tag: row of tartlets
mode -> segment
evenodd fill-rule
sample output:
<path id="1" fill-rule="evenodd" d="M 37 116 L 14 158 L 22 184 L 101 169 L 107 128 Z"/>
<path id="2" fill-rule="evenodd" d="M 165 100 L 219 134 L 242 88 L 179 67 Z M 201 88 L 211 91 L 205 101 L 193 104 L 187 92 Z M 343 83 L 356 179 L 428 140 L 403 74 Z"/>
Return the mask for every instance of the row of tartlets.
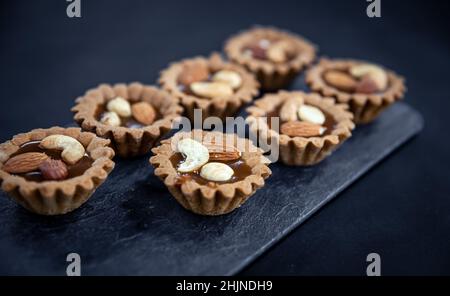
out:
<path id="1" fill-rule="evenodd" d="M 230 61 L 225 61 L 216 53 L 207 58 L 198 57 L 174 63 L 161 73 L 159 81 L 161 88 L 136 83 L 111 85 L 103 84 L 86 92 L 72 109 L 75 120 L 82 128 L 60 128 L 38 129 L 19 135 L 0 145 L 0 180 L 2 189 L 27 209 L 39 214 L 48 215 L 64 214 L 80 207 L 105 180 L 114 167 L 113 157 L 117 155 L 126 158 L 153 152 L 150 162 L 155 168 L 155 175 L 162 179 L 170 192 L 184 208 L 203 215 L 220 215 L 232 211 L 241 205 L 258 189 L 262 187 L 271 173 L 262 149 L 255 147 L 251 141 L 232 134 L 195 130 L 177 133 L 170 139 L 161 140 L 171 129 L 174 122 L 184 113 L 192 121 L 196 116 L 194 110 L 199 110 L 203 119 L 213 115 L 222 119 L 234 115 L 245 104 L 251 103 L 261 90 L 273 91 L 256 100 L 247 108 L 249 129 L 267 143 L 278 143 L 280 160 L 287 165 L 314 165 L 321 161 L 351 136 L 356 123 L 370 123 L 386 108 L 403 97 L 405 89 L 403 78 L 380 66 L 362 61 L 322 59 L 315 65 L 316 48 L 308 41 L 294 34 L 271 28 L 254 28 L 232 37 L 226 42 L 225 52 Z M 308 66 L 305 80 L 314 93 L 281 90 Z M 271 118 L 279 118 L 279 125 L 273 125 Z"/>

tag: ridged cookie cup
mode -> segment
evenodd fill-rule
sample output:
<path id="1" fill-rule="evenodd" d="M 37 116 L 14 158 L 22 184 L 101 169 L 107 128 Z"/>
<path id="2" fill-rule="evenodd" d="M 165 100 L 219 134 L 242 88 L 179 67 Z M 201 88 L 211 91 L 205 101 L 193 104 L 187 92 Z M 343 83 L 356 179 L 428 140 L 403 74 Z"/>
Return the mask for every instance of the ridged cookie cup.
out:
<path id="1" fill-rule="evenodd" d="M 184 182 L 180 182 L 180 176 L 176 169 L 169 158 L 177 151 L 172 150 L 171 139 L 162 140 L 162 145 L 151 149 L 156 156 L 150 157 L 150 162 L 155 168 L 155 175 L 161 179 L 178 202 L 186 209 L 200 215 L 219 215 L 226 214 L 241 206 L 248 198 L 254 194 L 256 190 L 264 186 L 266 178 L 270 177 L 271 171 L 268 167 L 266 159 L 262 155 L 261 150 L 255 147 L 249 140 L 240 138 L 233 134 L 225 135 L 240 146 L 248 148 L 242 152 L 241 158 L 251 169 L 251 174 L 244 179 L 233 183 L 217 183 L 212 186 L 200 184 L 194 180 L 188 180 Z M 179 133 L 174 136 L 180 139 L 193 137 L 193 132 L 200 139 L 205 139 L 211 136 L 221 136 L 225 134 L 214 132 L 207 132 L 199 130 L 195 130 L 192 132 L 184 133 Z"/>
<path id="2" fill-rule="evenodd" d="M 351 132 L 355 126 L 352 120 L 352 114 L 348 112 L 346 104 L 336 104 L 332 98 L 324 98 L 317 94 L 308 94 L 298 91 L 291 92 L 281 91 L 275 94 L 269 94 L 260 99 L 255 101 L 253 105 L 247 108 L 248 116 L 246 120 L 249 126 L 250 132 L 261 137 L 270 145 L 273 141 L 277 141 L 279 145 L 279 155 L 282 162 L 287 165 L 298 166 L 310 166 L 318 163 L 327 157 L 343 143 L 347 139 L 351 136 Z M 284 102 L 294 96 L 303 96 L 305 104 L 311 105 L 319 108 L 333 118 L 336 124 L 330 133 L 322 136 L 312 137 L 290 137 L 270 128 L 267 124 L 266 116 L 281 107 Z"/>
<path id="3" fill-rule="evenodd" d="M 339 90 L 326 82 L 323 77 L 324 73 L 329 70 L 346 70 L 355 65 L 368 62 L 349 59 L 336 59 L 332 60 L 324 58 L 307 72 L 306 77 L 306 81 L 312 91 L 317 92 L 325 96 L 336 98 L 336 102 L 348 104 L 350 110 L 354 115 L 354 122 L 358 124 L 364 124 L 369 123 L 378 117 L 381 112 L 394 103 L 402 99 L 406 90 L 404 82 L 404 78 L 389 70 L 385 70 L 388 77 L 388 85 L 387 89 L 380 93 L 374 94 L 350 93 Z"/>
<path id="4" fill-rule="evenodd" d="M 12 197 L 16 202 L 32 212 L 43 215 L 56 215 L 68 213 L 78 208 L 89 199 L 92 194 L 105 180 L 114 167 L 114 162 L 111 160 L 114 156 L 114 151 L 108 147 L 110 140 L 99 138 L 95 134 L 87 132 L 82 132 L 80 128 L 69 128 L 53 127 L 46 129 L 36 129 L 26 133 L 15 135 L 13 139 L 4 143 L 0 144 L 0 181 L 2 190 Z M 10 174 L 2 169 L 5 162 L 24 144 L 31 141 L 39 141 L 50 135 L 64 135 L 72 137 L 76 139 L 85 147 L 86 151 L 94 161 L 91 167 L 80 176 L 60 181 L 47 181 L 39 182 L 29 181 L 22 177 Z"/>
<path id="5" fill-rule="evenodd" d="M 176 99 L 166 92 L 155 87 L 135 82 L 130 84 L 117 84 L 113 85 L 105 84 L 101 84 L 97 88 L 87 91 L 85 95 L 76 100 L 77 104 L 71 109 L 74 114 L 74 119 L 84 130 L 92 132 L 101 137 L 106 138 L 111 140 L 111 147 L 115 150 L 117 155 L 125 158 L 139 156 L 150 152 L 150 149 L 167 133 L 171 130 L 173 121 L 179 117 L 183 110 Z M 105 105 L 110 100 L 119 96 L 131 102 L 148 102 L 157 110 L 161 118 L 157 119 L 150 125 L 139 128 L 116 127 L 105 124 L 99 121 L 97 111 L 100 107 Z"/>
<path id="6" fill-rule="evenodd" d="M 184 107 L 186 115 L 190 120 L 194 120 L 194 110 L 199 108 L 202 112 L 202 119 L 212 116 L 216 116 L 224 119 L 228 116 L 232 116 L 236 114 L 239 108 L 244 104 L 251 102 L 253 98 L 259 94 L 259 84 L 256 80 L 253 75 L 240 66 L 228 63 L 222 60 L 219 54 L 215 53 L 208 58 L 202 57 L 197 57 L 183 60 L 179 62 L 172 63 L 168 68 L 162 71 L 159 80 L 161 87 L 179 99 L 180 103 Z M 222 70 L 230 70 L 239 74 L 242 80 L 241 86 L 235 91 L 233 95 L 228 97 L 204 98 L 186 93 L 179 88 L 179 77 L 185 67 L 197 63 L 206 66 L 212 74 L 213 73 Z"/>
<path id="7" fill-rule="evenodd" d="M 233 62 L 243 66 L 255 75 L 260 83 L 263 89 L 267 91 L 272 91 L 284 88 L 289 85 L 298 74 L 315 60 L 316 54 L 316 49 L 314 45 L 302 37 L 292 33 L 274 28 L 268 27 L 254 27 L 256 28 L 241 32 L 227 40 L 224 49 L 229 59 Z M 297 54 L 295 58 L 285 63 L 274 63 L 270 61 L 257 59 L 247 56 L 243 52 L 245 47 L 252 43 L 262 39 L 262 38 L 288 40 L 295 44 Z"/>

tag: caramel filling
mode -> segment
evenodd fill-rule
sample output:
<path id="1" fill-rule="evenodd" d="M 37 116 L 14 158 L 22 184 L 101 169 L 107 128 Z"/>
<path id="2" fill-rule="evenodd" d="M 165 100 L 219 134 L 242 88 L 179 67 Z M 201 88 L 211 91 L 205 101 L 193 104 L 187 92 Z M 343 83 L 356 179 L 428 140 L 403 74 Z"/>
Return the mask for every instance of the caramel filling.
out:
<path id="1" fill-rule="evenodd" d="M 61 155 L 61 151 L 55 150 L 42 149 L 39 145 L 41 141 L 32 141 L 24 144 L 13 154 L 9 157 L 11 158 L 18 155 L 30 152 L 37 152 L 44 153 L 52 159 L 57 160 L 62 160 Z M 91 167 L 94 161 L 87 153 L 78 162 L 72 165 L 66 164 L 68 172 L 66 179 L 74 178 L 83 174 L 87 170 Z M 39 170 L 35 170 L 30 172 L 19 174 L 14 174 L 24 178 L 29 181 L 42 182 L 47 181 Z"/>
<path id="2" fill-rule="evenodd" d="M 252 175 L 252 168 L 248 165 L 241 159 L 230 161 L 219 161 L 212 159 L 211 161 L 224 163 L 229 166 L 233 169 L 234 173 L 231 179 L 225 182 L 221 182 L 211 181 L 206 179 L 201 176 L 199 171 L 195 171 L 187 173 L 182 173 L 178 172 L 178 183 L 181 184 L 187 181 L 192 180 L 196 182 L 201 185 L 215 186 L 215 184 L 219 184 L 232 183 L 243 180 L 248 176 Z M 170 158 L 170 160 L 174 168 L 177 168 L 183 161 L 184 163 L 184 158 L 182 154 L 177 152 L 173 154 Z"/>

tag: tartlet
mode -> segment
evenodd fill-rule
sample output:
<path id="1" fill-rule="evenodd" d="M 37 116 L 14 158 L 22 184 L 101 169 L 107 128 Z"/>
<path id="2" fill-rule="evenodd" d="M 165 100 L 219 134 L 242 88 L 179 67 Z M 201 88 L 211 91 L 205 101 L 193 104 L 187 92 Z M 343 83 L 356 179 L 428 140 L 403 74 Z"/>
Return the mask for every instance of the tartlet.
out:
<path id="1" fill-rule="evenodd" d="M 329 59 L 323 58 L 317 65 L 313 67 L 307 72 L 306 81 L 312 91 L 317 92 L 323 95 L 335 98 L 338 103 L 345 103 L 349 105 L 350 110 L 354 115 L 354 121 L 358 124 L 364 124 L 372 121 L 385 109 L 397 101 L 403 98 L 406 89 L 404 83 L 404 78 L 391 71 L 380 66 L 363 61 L 347 59 Z"/>
<path id="2" fill-rule="evenodd" d="M 55 215 L 67 213 L 80 207 L 105 180 L 114 167 L 114 162 L 110 159 L 114 158 L 114 151 L 108 146 L 111 141 L 97 137 L 94 133 L 82 132 L 80 128 L 69 128 L 54 127 L 46 129 L 36 129 L 26 133 L 16 135 L 10 141 L 0 144 L 0 181 L 2 190 L 9 194 L 16 202 L 32 212 L 43 215 Z"/>
<path id="3" fill-rule="evenodd" d="M 161 179 L 178 202 L 186 209 L 201 215 L 220 215 L 228 213 L 240 206 L 260 188 L 264 186 L 266 178 L 270 177 L 271 171 L 267 166 L 268 161 L 262 154 L 261 150 L 253 145 L 248 139 L 240 138 L 234 134 L 225 134 L 218 132 L 208 132 L 200 130 L 194 130 L 190 132 L 179 132 L 170 139 L 163 140 L 161 146 L 152 149 L 154 156 L 150 158 L 150 162 L 155 168 L 155 175 Z"/>
<path id="4" fill-rule="evenodd" d="M 259 92 L 259 84 L 256 80 L 253 75 L 240 66 L 223 61 L 219 54 L 213 53 L 209 58 L 197 57 L 183 60 L 179 62 L 173 63 L 166 69 L 162 71 L 159 81 L 161 87 L 179 99 L 181 104 L 184 108 L 187 116 L 190 120 L 194 120 L 194 109 L 201 109 L 202 120 L 210 116 L 216 116 L 223 120 L 228 116 L 233 116 L 242 105 L 251 101 Z"/>
<path id="5" fill-rule="evenodd" d="M 262 98 L 255 101 L 253 105 L 247 108 L 248 116 L 246 120 L 252 133 L 264 142 L 272 146 L 274 140 L 279 146 L 279 156 L 282 162 L 288 165 L 307 166 L 316 164 L 324 159 L 329 155 L 347 139 L 351 136 L 351 132 L 355 126 L 352 120 L 352 114 L 348 112 L 346 104 L 336 104 L 332 98 L 324 98 L 317 94 L 308 94 L 298 91 L 289 92 L 280 90 L 277 94 L 267 94 Z M 276 119 L 280 125 L 272 122 L 272 117 Z"/>
<path id="6" fill-rule="evenodd" d="M 100 136 L 111 140 L 111 146 L 120 157 L 132 157 L 149 153 L 151 148 L 167 133 L 171 130 L 173 122 L 179 117 L 183 110 L 176 98 L 164 91 L 154 87 L 135 82 L 130 84 L 119 83 L 114 85 L 102 84 L 97 87 L 86 92 L 84 96 L 78 98 L 75 106 L 71 109 L 74 114 L 74 119 L 84 130 L 92 132 Z"/>
<path id="7" fill-rule="evenodd" d="M 271 91 L 287 87 L 297 75 L 314 61 L 316 56 L 316 49 L 313 44 L 298 35 L 274 28 L 266 27 L 256 27 L 233 36 L 225 43 L 225 52 L 230 60 L 246 68 L 255 75 L 261 84 L 263 89 Z"/>

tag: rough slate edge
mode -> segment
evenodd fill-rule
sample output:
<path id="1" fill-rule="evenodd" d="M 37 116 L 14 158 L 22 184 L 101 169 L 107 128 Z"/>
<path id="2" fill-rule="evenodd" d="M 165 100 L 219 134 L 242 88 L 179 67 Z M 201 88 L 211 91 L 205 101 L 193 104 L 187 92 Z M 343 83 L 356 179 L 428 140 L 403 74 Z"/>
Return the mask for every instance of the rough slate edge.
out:
<path id="1" fill-rule="evenodd" d="M 273 166 L 275 174 L 269 181 L 268 186 L 239 210 L 232 214 L 231 218 L 224 220 L 243 220 L 238 217 L 250 218 L 254 216 L 254 223 L 233 228 L 231 232 L 242 238 L 242 233 L 250 235 L 255 231 L 261 232 L 258 222 L 262 220 L 270 221 L 274 220 L 258 213 L 253 214 L 255 209 L 263 203 L 265 211 L 271 214 L 283 214 L 286 218 L 277 225 L 273 225 L 269 230 L 261 233 L 255 233 L 250 244 L 246 245 L 243 249 L 235 240 L 231 245 L 236 252 L 232 252 L 234 257 L 224 256 L 224 249 L 214 255 L 207 251 L 203 253 L 209 260 L 203 260 L 202 254 L 196 254 L 194 261 L 190 260 L 186 262 L 179 259 L 172 260 L 172 264 L 182 263 L 175 270 L 173 266 L 166 268 L 161 260 L 143 255 L 136 261 L 129 255 L 140 254 L 130 250 L 113 255 L 105 262 L 92 263 L 86 267 L 87 274 L 182 274 L 186 275 L 201 274 L 205 275 L 220 274 L 234 274 L 239 271 L 310 216 L 342 190 L 420 130 L 423 124 L 420 115 L 405 104 L 400 103 L 387 110 L 379 120 L 373 124 L 359 128 L 348 142 L 327 161 L 313 168 L 303 169 L 299 168 L 300 174 L 296 174 L 298 168 L 288 168 L 278 164 Z M 281 172 L 290 172 L 290 178 L 296 181 L 300 178 L 307 179 L 299 182 L 299 187 L 307 192 L 309 181 L 319 180 L 322 174 L 332 168 L 341 170 L 342 176 L 357 169 L 358 174 L 342 182 L 334 188 L 331 183 L 321 192 L 312 195 L 310 191 L 307 199 L 298 198 L 298 193 L 294 196 L 286 194 L 286 198 L 280 200 L 284 202 L 293 200 L 292 206 L 289 202 L 285 205 L 267 198 L 271 196 L 270 192 L 277 191 L 276 183 L 271 181 L 289 179 L 289 173 L 280 178 Z M 35 258 L 27 264 L 24 256 L 15 272 L 21 274 L 25 271 L 29 274 L 46 272 L 54 275 L 56 271 L 45 258 Z M 13 271 L 16 264 L 13 257 L 20 256 L 12 244 L 13 249 L 8 250 L 8 245 L 2 245 L 0 249 L 4 249 L 8 255 L 2 263 L 4 271 L 9 270 Z M 354 151 L 365 151 L 368 156 L 358 155 L 351 164 L 347 165 L 344 160 L 349 160 L 348 154 Z M 224 219 L 212 219 L 210 225 L 228 225 L 219 222 Z M 180 216 L 176 218 L 188 218 L 192 220 L 186 213 L 177 211 Z M 373 137 L 380 141 L 379 145 L 373 145 Z M 77 214 L 88 211 L 88 204 Z M 147 266 L 155 261 L 156 267 Z M 387 148 L 380 152 L 380 145 Z M 92 201 L 91 206 L 100 200 L 97 196 L 97 201 Z M 345 166 L 353 166 L 354 170 L 350 170 Z M 173 253 L 168 246 L 166 252 Z M 202 248 L 195 248 L 201 253 Z M 386 130 L 386 135 L 380 134 L 380 130 L 383 134 Z M 376 150 L 371 152 L 370 147 Z M 277 184 L 283 186 L 283 182 Z M 203 221 L 200 226 L 204 225 Z"/>
<path id="2" fill-rule="evenodd" d="M 298 227 L 324 206 L 344 190 L 380 163 L 380 162 L 405 144 L 415 136 L 420 133 L 424 126 L 424 119 L 420 113 L 408 105 L 402 102 L 396 104 L 386 111 L 373 123 L 365 126 L 360 126 L 356 128 L 350 141 L 358 138 L 358 134 L 367 129 L 379 125 L 389 127 L 390 125 L 386 119 L 406 119 L 406 116 L 402 116 L 402 113 L 410 113 L 408 117 L 407 116 L 408 122 L 404 124 L 410 128 L 394 142 L 381 153 L 367 163 L 365 168 L 360 170 L 335 190 L 334 193 L 329 195 L 305 215 L 299 218 L 288 227 L 284 231 L 278 235 L 273 237 L 273 239 L 263 246 L 251 256 L 244 260 L 237 266 L 226 274 L 229 276 L 237 274 L 283 238 Z"/>

